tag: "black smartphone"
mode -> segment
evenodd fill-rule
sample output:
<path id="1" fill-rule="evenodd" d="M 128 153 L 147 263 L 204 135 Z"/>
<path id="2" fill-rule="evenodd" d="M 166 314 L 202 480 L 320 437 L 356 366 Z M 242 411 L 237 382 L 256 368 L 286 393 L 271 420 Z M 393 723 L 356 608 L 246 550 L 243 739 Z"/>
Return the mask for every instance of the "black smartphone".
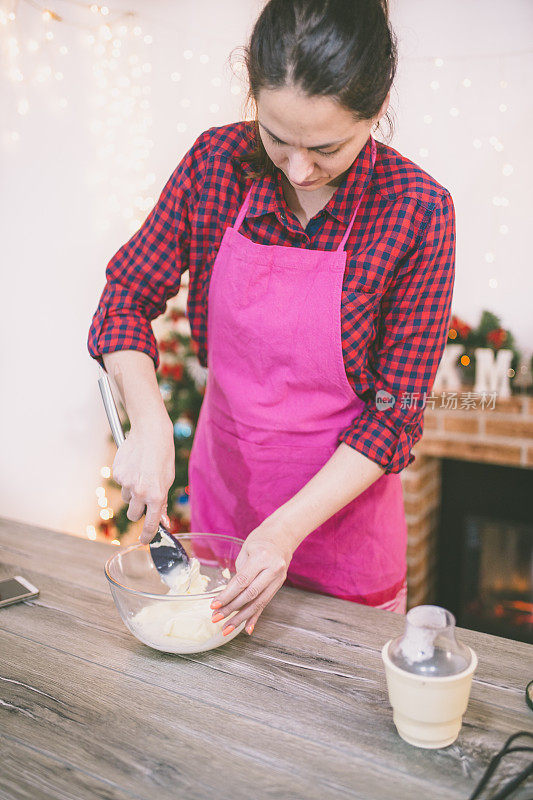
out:
<path id="1" fill-rule="evenodd" d="M 0 581 L 0 607 L 9 605 L 38 595 L 40 591 L 26 579 L 20 576 L 15 576 L 12 578 L 5 579 Z"/>

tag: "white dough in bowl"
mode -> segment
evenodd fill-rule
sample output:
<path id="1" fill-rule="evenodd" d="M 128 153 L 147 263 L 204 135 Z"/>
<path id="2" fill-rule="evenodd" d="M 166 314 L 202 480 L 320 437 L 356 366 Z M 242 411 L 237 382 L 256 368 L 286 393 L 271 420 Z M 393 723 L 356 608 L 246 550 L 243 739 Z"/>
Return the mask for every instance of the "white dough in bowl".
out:
<path id="1" fill-rule="evenodd" d="M 241 631 L 246 621 L 225 637 L 222 632 L 228 621 L 237 611 L 233 612 L 216 624 L 211 621 L 213 611 L 210 607 L 213 598 L 209 596 L 190 599 L 182 595 L 192 595 L 204 593 L 210 578 L 200 572 L 200 561 L 192 557 L 190 565 L 190 585 L 187 591 L 183 591 L 189 576 L 178 577 L 164 598 L 177 593 L 183 596 L 173 601 L 165 599 L 157 600 L 146 605 L 129 620 L 131 629 L 140 640 L 157 649 L 175 653 L 191 653 L 211 649 L 229 641 Z M 222 574 L 228 581 L 232 575 L 226 568 Z M 221 590 L 227 584 L 222 584 L 212 591 Z"/>

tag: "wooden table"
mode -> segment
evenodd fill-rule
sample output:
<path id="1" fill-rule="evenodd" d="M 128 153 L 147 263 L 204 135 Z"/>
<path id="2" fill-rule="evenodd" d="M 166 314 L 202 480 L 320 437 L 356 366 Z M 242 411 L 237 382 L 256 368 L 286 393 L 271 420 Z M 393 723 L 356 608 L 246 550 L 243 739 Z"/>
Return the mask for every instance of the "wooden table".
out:
<path id="1" fill-rule="evenodd" d="M 267 607 L 250 638 L 245 632 L 218 650 L 196 655 L 174 656 L 155 651 L 138 642 L 125 628 L 113 604 L 102 566 L 116 547 L 0 518 L 0 578 L 23 574 L 41 590 L 39 598 L 0 609 L 0 800 L 84 799 L 219 800 L 314 800 L 354 798 L 369 800 L 444 800 L 468 797 L 489 760 L 513 731 L 533 729 L 533 713 L 524 701 L 524 688 L 532 676 L 533 646 L 460 629 L 461 639 L 475 649 L 480 660 L 462 730 L 454 745 L 435 751 L 412 747 L 396 735 L 379 651 L 384 642 L 403 631 L 404 617 L 339 599 L 283 587 Z M 528 758 L 518 754 L 505 775 L 526 765 Z M 532 784 L 513 795 L 513 800 L 533 797 Z"/>

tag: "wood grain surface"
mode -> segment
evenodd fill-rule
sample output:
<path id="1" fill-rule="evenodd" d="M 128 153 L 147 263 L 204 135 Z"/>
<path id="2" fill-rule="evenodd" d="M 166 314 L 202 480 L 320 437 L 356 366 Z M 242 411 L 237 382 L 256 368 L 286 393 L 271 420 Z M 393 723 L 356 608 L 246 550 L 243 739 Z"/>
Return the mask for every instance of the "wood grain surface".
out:
<path id="1" fill-rule="evenodd" d="M 477 652 L 479 663 L 461 733 L 453 746 L 433 751 L 412 747 L 399 737 L 392 720 L 380 651 L 384 642 L 403 631 L 404 617 L 324 595 L 283 587 L 264 611 L 251 638 L 245 633 L 213 652 L 183 656 L 163 654 L 138 642 L 125 628 L 115 608 L 104 573 L 104 563 L 118 548 L 0 517 L 0 579 L 20 574 L 40 588 L 39 598 L 0 609 L 0 800 L 84 800 L 88 798 L 159 800 L 336 800 L 466 800 L 488 763 L 510 734 L 520 730 L 533 731 L 533 713 L 525 703 L 524 688 L 533 675 L 533 646 L 459 628 L 460 638 Z M 528 764 L 526 753 L 506 758 L 501 780 Z M 513 800 L 532 800 L 532 783 L 513 794 Z"/>

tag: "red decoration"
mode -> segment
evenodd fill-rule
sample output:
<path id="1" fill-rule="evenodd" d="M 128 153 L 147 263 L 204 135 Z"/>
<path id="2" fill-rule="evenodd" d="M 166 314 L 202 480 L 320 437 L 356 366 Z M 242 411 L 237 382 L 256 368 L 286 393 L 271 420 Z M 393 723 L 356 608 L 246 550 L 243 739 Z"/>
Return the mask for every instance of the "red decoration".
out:
<path id="1" fill-rule="evenodd" d="M 166 377 L 174 377 L 176 368 L 175 366 L 166 362 L 161 364 L 159 369 L 161 376 Z"/>
<path id="2" fill-rule="evenodd" d="M 159 351 L 163 353 L 180 353 L 183 349 L 181 343 L 177 340 L 162 340 L 158 343 Z"/>
<path id="3" fill-rule="evenodd" d="M 182 532 L 187 532 L 188 529 L 181 519 L 176 515 L 169 515 L 170 525 L 169 532 L 173 534 L 178 534 Z"/>
<path id="4" fill-rule="evenodd" d="M 460 339 L 466 339 L 473 328 L 455 315 L 452 315 L 450 326 L 451 329 L 455 329 Z"/>
<path id="5" fill-rule="evenodd" d="M 108 521 L 100 521 L 98 526 L 101 534 L 108 538 L 114 537 L 114 535 L 111 523 Z"/>
<path id="6" fill-rule="evenodd" d="M 494 348 L 498 349 L 502 346 L 505 341 L 507 337 L 507 332 L 501 328 L 496 329 L 487 333 L 487 339 L 490 344 L 494 346 Z"/>

